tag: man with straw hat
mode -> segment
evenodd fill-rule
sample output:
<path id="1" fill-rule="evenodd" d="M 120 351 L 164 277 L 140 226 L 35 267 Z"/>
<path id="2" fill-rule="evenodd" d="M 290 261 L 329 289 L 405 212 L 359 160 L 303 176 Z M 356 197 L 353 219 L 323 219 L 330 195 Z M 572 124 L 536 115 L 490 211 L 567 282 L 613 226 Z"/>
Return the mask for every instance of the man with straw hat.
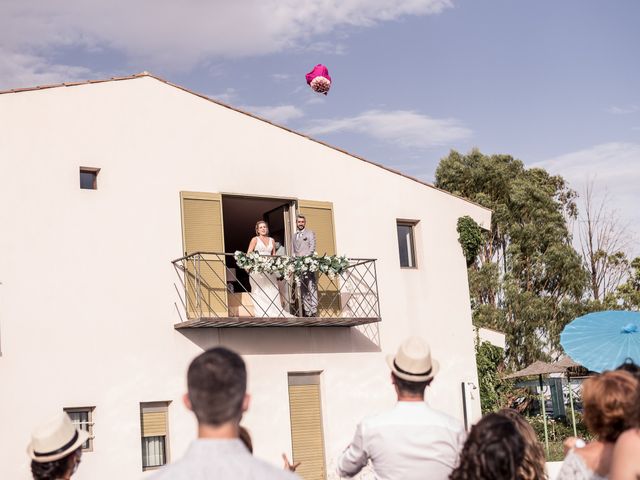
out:
<path id="1" fill-rule="evenodd" d="M 358 425 L 353 439 L 338 461 L 338 474 L 344 477 L 354 476 L 371 460 L 376 480 L 399 479 L 407 480 L 427 478 L 431 480 L 447 479 L 456 465 L 465 437 L 464 427 L 457 420 L 428 406 L 424 399 L 426 387 L 430 385 L 439 368 L 438 362 L 432 358 L 429 345 L 419 337 L 411 337 L 401 344 L 395 356 L 389 355 L 387 360 L 391 373 L 391 380 L 397 395 L 397 402 L 394 408 L 384 413 L 366 418 Z"/>
<path id="2" fill-rule="evenodd" d="M 88 433 L 75 427 L 67 414 L 62 412 L 33 431 L 31 442 L 28 447 L 27 451 L 32 460 L 31 469 L 34 479 L 60 479 L 67 480 L 75 473 L 81 460 L 82 445 L 88 438 Z"/>

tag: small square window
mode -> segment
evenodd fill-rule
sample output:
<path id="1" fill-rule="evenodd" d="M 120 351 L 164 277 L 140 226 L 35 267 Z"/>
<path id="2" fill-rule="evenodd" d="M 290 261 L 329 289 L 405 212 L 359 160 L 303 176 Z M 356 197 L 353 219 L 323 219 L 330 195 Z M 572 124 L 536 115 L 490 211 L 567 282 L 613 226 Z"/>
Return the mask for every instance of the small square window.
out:
<path id="1" fill-rule="evenodd" d="M 160 467 L 168 463 L 168 402 L 149 402 L 140 404 L 141 433 L 142 463 L 143 471 Z"/>
<path id="2" fill-rule="evenodd" d="M 80 189 L 88 189 L 97 190 L 97 177 L 100 170 L 99 168 L 87 167 L 80 167 Z"/>
<path id="3" fill-rule="evenodd" d="M 68 414 L 71 419 L 73 424 L 79 429 L 87 431 L 89 433 L 89 437 L 86 442 L 82 445 L 82 449 L 84 452 L 93 451 L 93 439 L 94 441 L 93 428 L 94 424 L 93 419 L 93 412 L 96 407 L 74 407 L 70 408 L 62 408 Z"/>
<path id="4" fill-rule="evenodd" d="M 398 242 L 399 250 L 400 266 L 404 268 L 416 268 L 415 242 L 414 229 L 417 222 L 413 221 L 397 221 L 397 228 Z"/>

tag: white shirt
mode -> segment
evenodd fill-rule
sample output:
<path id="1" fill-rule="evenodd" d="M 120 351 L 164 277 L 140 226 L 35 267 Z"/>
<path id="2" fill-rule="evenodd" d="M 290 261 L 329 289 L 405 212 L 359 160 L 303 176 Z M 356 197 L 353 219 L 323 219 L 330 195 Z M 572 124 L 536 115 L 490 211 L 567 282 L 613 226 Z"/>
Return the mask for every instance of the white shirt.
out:
<path id="1" fill-rule="evenodd" d="M 338 461 L 338 475 L 349 477 L 356 475 L 371 459 L 376 480 L 410 480 L 415 479 L 446 480 L 455 467 L 466 436 L 463 426 L 455 419 L 430 407 L 424 402 L 409 402 L 399 401 L 392 410 L 363 420 L 358 426 L 353 440 Z"/>
<path id="2" fill-rule="evenodd" d="M 272 466 L 253 456 L 239 439 L 197 439 L 191 443 L 184 457 L 174 463 L 164 467 L 148 479 L 157 480 L 294 480 L 300 480 L 298 476 L 279 468 Z"/>
<path id="3" fill-rule="evenodd" d="M 572 449 L 567 455 L 564 460 L 556 478 L 558 480 L 607 480 L 607 476 L 603 477 L 589 469 L 581 456 L 579 455 Z"/>

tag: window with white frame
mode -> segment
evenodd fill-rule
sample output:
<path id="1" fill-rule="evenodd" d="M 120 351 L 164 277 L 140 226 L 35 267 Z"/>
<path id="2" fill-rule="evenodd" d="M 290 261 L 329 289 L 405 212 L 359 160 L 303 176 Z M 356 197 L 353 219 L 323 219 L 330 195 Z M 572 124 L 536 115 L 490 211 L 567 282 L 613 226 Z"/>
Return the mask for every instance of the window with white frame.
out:
<path id="1" fill-rule="evenodd" d="M 165 465 L 168 461 L 168 406 L 169 402 L 149 402 L 140 404 L 142 459 L 143 471 L 156 468 Z"/>
<path id="2" fill-rule="evenodd" d="M 94 423 L 93 419 L 95 407 L 68 407 L 63 409 L 68 414 L 71 419 L 73 424 L 79 429 L 87 431 L 90 434 L 87 440 L 82 446 L 82 450 L 86 452 L 89 451 L 93 451 L 94 429 Z"/>
<path id="3" fill-rule="evenodd" d="M 414 231 L 417 221 L 401 220 L 397 220 L 397 231 L 399 251 L 400 266 L 403 268 L 416 268 L 415 239 Z"/>

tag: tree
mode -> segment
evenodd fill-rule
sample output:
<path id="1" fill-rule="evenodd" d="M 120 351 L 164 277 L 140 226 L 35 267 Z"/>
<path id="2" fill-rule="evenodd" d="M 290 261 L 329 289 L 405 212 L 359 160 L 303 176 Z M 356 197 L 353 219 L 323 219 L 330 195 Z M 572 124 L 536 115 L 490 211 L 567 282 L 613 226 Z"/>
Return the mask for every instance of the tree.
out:
<path id="1" fill-rule="evenodd" d="M 582 310 L 581 300 L 586 282 L 586 275 L 580 257 L 573 247 L 567 224 L 567 218 L 577 218 L 576 193 L 570 189 L 562 177 L 554 176 L 539 168 L 526 169 L 522 162 L 508 155 L 485 155 L 476 149 L 465 155 L 453 151 L 441 161 L 436 171 L 436 185 L 455 194 L 463 196 L 493 210 L 491 230 L 485 234 L 485 241 L 476 260 L 469 268 L 470 291 L 475 325 L 503 330 L 507 335 L 507 360 L 512 366 L 521 367 L 538 359 L 547 357 L 557 352 L 559 347 L 559 334 L 563 327 Z"/>
<path id="2" fill-rule="evenodd" d="M 636 311 L 640 310 L 640 257 L 636 257 L 630 264 L 631 272 L 626 282 L 622 284 L 617 288 L 616 295 L 620 303 L 622 308 Z"/>
<path id="3" fill-rule="evenodd" d="M 613 308 L 617 307 L 616 291 L 628 275 L 630 266 L 625 251 L 629 248 L 630 240 L 623 225 L 621 225 L 615 212 L 607 208 L 608 202 L 608 197 L 606 193 L 599 202 L 594 198 L 594 181 L 589 181 L 586 186 L 582 198 L 583 209 L 579 217 L 579 237 L 584 266 L 589 275 L 588 288 L 589 297 L 596 305 L 600 305 L 604 308 Z"/>

